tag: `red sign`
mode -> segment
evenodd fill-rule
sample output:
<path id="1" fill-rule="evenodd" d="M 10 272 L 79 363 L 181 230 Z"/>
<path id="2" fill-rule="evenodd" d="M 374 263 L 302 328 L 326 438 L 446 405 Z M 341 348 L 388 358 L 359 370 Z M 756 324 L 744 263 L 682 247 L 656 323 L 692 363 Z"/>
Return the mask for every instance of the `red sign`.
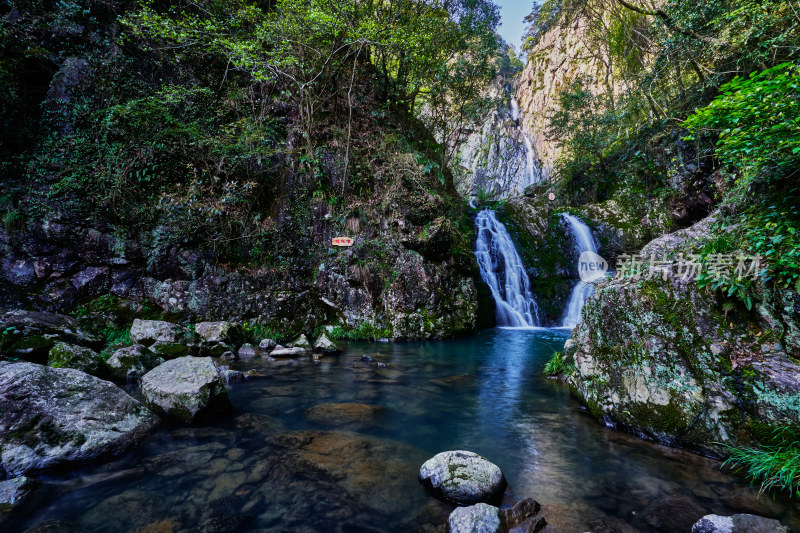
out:
<path id="1" fill-rule="evenodd" d="M 354 242 L 355 241 L 351 238 L 347 237 L 337 237 L 332 239 L 332 245 L 335 246 L 352 246 Z"/>

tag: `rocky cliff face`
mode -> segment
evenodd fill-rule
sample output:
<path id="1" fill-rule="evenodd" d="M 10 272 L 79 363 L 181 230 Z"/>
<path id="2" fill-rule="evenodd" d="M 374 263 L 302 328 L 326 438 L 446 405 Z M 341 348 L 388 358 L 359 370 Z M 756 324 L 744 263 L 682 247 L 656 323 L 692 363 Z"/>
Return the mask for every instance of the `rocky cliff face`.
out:
<path id="1" fill-rule="evenodd" d="M 520 75 L 515 93 L 522 112 L 524 129 L 532 140 L 534 148 L 541 162 L 542 172 L 545 177 L 549 176 L 557 159 L 561 153 L 557 139 L 548 135 L 550 117 L 559 109 L 559 93 L 570 86 L 578 77 L 584 80 L 584 89 L 595 94 L 611 92 L 616 94 L 623 89 L 617 86 L 608 66 L 602 62 L 587 41 L 587 25 L 585 19 L 577 18 L 569 27 L 555 26 L 543 34 L 530 52 L 526 66 Z"/>
<path id="2" fill-rule="evenodd" d="M 618 278 L 602 283 L 584 308 L 583 322 L 575 328 L 566 353 L 576 366 L 568 381 L 572 389 L 594 415 L 610 424 L 634 431 L 650 438 L 713 455 L 725 455 L 724 444 L 746 444 L 767 438 L 773 429 L 784 426 L 800 427 L 800 402 L 796 391 L 800 388 L 800 331 L 797 318 L 800 299 L 792 291 L 764 294 L 763 303 L 752 313 L 742 306 L 723 311 L 715 295 L 700 290 L 694 280 L 677 277 L 676 272 L 669 270 L 664 278 L 661 273 L 642 279 Z M 708 219 L 689 229 L 666 235 L 649 243 L 642 254 L 673 254 L 690 250 L 694 240 L 708 233 Z"/>
<path id="3" fill-rule="evenodd" d="M 490 96 L 500 103 L 482 123 L 476 124 L 474 129 L 461 141 L 458 157 L 459 163 L 457 187 L 462 196 L 491 200 L 496 200 L 521 195 L 528 186 L 540 181 L 543 177 L 539 161 L 530 136 L 523 127 L 524 118 L 521 113 L 519 104 L 514 94 L 514 84 L 503 85 L 499 79 L 490 90 Z"/>

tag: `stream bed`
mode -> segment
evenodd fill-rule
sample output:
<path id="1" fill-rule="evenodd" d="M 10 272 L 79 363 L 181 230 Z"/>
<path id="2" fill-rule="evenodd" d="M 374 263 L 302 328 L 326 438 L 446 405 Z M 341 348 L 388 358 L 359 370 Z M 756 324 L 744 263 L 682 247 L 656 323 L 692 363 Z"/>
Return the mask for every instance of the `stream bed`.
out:
<path id="1" fill-rule="evenodd" d="M 280 361 L 254 360 L 237 365 L 240 370 L 252 369 L 264 375 L 229 387 L 235 412 L 225 419 L 195 427 L 164 426 L 138 447 L 113 461 L 41 478 L 44 483 L 36 498 L 7 530 L 133 532 L 212 531 L 331 532 L 337 533 L 435 531 L 452 509 L 429 497 L 416 479 L 420 464 L 434 454 L 451 449 L 471 449 L 500 466 L 510 483 L 510 498 L 533 497 L 542 504 L 548 532 L 688 532 L 693 522 L 705 514 L 754 513 L 777 518 L 800 532 L 797 501 L 775 501 L 759 493 L 741 478 L 721 471 L 719 462 L 604 428 L 579 408 L 564 384 L 541 376 L 542 367 L 555 350 L 560 350 L 569 332 L 564 329 L 492 329 L 469 338 L 438 342 L 390 344 L 350 343 L 342 354 L 315 364 L 308 359 Z M 362 362 L 361 355 L 370 355 L 375 362 Z"/>

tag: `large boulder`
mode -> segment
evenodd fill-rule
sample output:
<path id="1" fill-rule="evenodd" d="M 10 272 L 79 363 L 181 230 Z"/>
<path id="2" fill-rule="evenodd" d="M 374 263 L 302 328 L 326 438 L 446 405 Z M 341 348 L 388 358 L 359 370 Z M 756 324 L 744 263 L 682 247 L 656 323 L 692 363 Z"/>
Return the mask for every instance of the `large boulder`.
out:
<path id="1" fill-rule="evenodd" d="M 72 463 L 81 463 L 122 452 L 149 433 L 159 421 L 150 411 L 115 385 L 74 369 L 49 367 L 26 362 L 0 365 L 0 475 L 13 476 Z"/>
<path id="2" fill-rule="evenodd" d="M 121 348 L 113 353 L 106 363 L 114 378 L 121 380 L 134 381 L 141 379 L 142 376 L 154 368 L 165 362 L 164 359 L 153 352 L 143 345 L 135 345 L 127 347 Z"/>
<path id="3" fill-rule="evenodd" d="M 24 359 L 44 363 L 51 348 L 60 341 L 78 345 L 99 348 L 102 344 L 101 340 L 82 329 L 77 320 L 64 315 L 42 312 L 16 310 L 5 313 L 0 320 L 0 354 L 5 356 Z"/>
<path id="4" fill-rule="evenodd" d="M 311 350 L 312 346 L 305 334 L 301 334 L 299 337 L 289 344 L 290 347 L 298 348 L 302 348 L 307 350 Z"/>
<path id="5" fill-rule="evenodd" d="M 164 321 L 135 319 L 133 322 L 130 332 L 131 340 L 135 343 L 150 346 L 156 343 L 173 344 L 180 343 L 183 339 L 183 330 L 179 325 Z"/>
<path id="6" fill-rule="evenodd" d="M 105 362 L 100 354 L 89 348 L 59 342 L 50 349 L 47 362 L 48 366 L 56 368 L 73 368 L 101 378 L 106 378 L 109 374 L 109 370 Z"/>
<path id="7" fill-rule="evenodd" d="M 504 533 L 507 531 L 499 509 L 491 505 L 484 503 L 479 503 L 466 507 L 458 507 L 451 513 L 448 519 L 448 529 L 449 533 Z"/>
<path id="8" fill-rule="evenodd" d="M 798 321 L 782 310 L 793 308 L 780 304 L 757 304 L 751 312 L 730 300 L 728 309 L 723 307 L 715 294 L 701 289 L 691 276 L 680 276 L 677 268 L 667 265 L 653 275 L 620 277 L 598 283 L 594 295 L 584 305 L 581 323 L 572 332 L 573 344 L 564 352 L 575 364 L 569 379 L 570 387 L 593 415 L 609 423 L 668 444 L 682 446 L 708 455 L 725 456 L 729 451 L 724 445 L 744 445 L 769 439 L 772 428 L 786 426 L 800 428 L 800 366 L 785 353 L 795 349 L 792 345 Z M 690 253 L 708 223 L 702 221 L 695 229 L 659 239 L 644 248 L 656 252 Z M 763 302 L 778 297 L 764 292 Z"/>
<path id="9" fill-rule="evenodd" d="M 419 480 L 439 498 L 462 505 L 468 505 L 480 502 L 496 503 L 501 500 L 508 483 L 499 467 L 474 452 L 459 450 L 442 452 L 425 462 L 419 470 Z"/>
<path id="10" fill-rule="evenodd" d="M 692 526 L 691 533 L 790 533 L 789 527 L 784 526 L 777 520 L 749 514 L 738 514 L 729 517 L 711 514 L 705 516 Z"/>
<path id="11" fill-rule="evenodd" d="M 213 363 L 211 358 L 186 356 L 165 362 L 144 375 L 141 381 L 141 394 L 146 404 L 155 411 L 185 422 L 192 422 L 216 410 L 228 408 L 230 404 L 224 384 Z"/>

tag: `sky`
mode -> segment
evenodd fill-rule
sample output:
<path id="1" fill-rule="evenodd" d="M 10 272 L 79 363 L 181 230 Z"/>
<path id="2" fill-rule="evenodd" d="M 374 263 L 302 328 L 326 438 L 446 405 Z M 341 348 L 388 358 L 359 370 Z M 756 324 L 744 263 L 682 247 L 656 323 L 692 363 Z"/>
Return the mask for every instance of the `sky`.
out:
<path id="1" fill-rule="evenodd" d="M 525 24 L 522 19 L 529 14 L 532 8 L 533 0 L 494 0 L 501 8 L 502 23 L 499 32 L 506 42 L 513 45 L 518 52 L 521 47 L 521 38 L 524 31 Z"/>

